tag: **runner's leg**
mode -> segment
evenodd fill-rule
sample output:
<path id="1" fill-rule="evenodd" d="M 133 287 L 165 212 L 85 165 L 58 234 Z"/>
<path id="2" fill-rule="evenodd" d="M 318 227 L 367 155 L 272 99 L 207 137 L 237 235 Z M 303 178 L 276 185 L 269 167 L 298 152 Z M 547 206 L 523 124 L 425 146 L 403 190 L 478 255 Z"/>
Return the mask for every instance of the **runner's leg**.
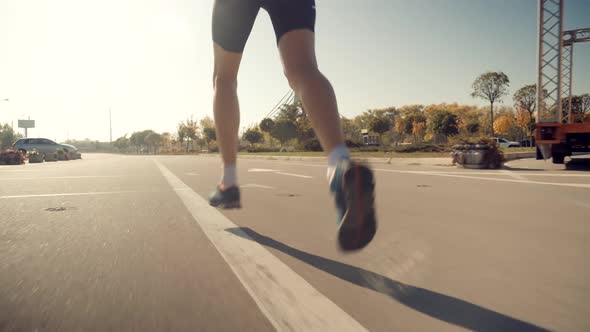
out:
<path id="1" fill-rule="evenodd" d="M 237 77 L 243 50 L 260 7 L 260 2 L 256 0 L 216 0 L 214 5 L 213 16 L 214 64 L 213 84 L 214 90 L 214 98 L 213 105 L 217 139 L 224 167 L 221 183 L 224 187 L 237 186 L 236 163 L 239 141 L 238 136 L 240 117 L 237 89 Z"/>
<path id="2" fill-rule="evenodd" d="M 211 205 L 226 208 L 241 208 L 236 165 L 239 142 L 238 135 L 240 118 L 239 105 L 237 93 L 237 76 L 244 48 L 260 7 L 260 0 L 216 0 L 213 11 L 212 30 L 214 45 L 214 66 L 213 81 L 214 95 L 213 106 L 217 140 L 223 164 L 223 174 L 218 187 L 211 195 L 209 201 Z"/>
<path id="3" fill-rule="evenodd" d="M 328 178 L 331 179 L 337 163 L 341 160 L 349 158 L 349 153 L 344 141 L 335 94 L 331 84 L 319 70 L 315 53 L 315 0 L 309 0 L 285 1 L 269 0 L 264 7 L 269 12 L 275 31 L 285 74 L 292 88 L 301 99 L 307 114 L 324 150 L 328 153 Z"/>
<path id="4" fill-rule="evenodd" d="M 338 216 L 338 242 L 342 250 L 349 251 L 362 249 L 372 240 L 376 232 L 377 224 L 374 206 L 374 179 L 372 171 L 365 165 L 349 160 L 349 153 L 344 141 L 335 95 L 332 86 L 319 70 L 316 59 L 314 40 L 315 6 L 314 0 L 290 0 L 274 1 L 270 0 L 265 7 L 269 11 L 277 37 L 278 45 L 286 75 L 292 88 L 300 98 L 324 149 L 328 154 L 328 174 L 331 190 L 334 195 Z"/>

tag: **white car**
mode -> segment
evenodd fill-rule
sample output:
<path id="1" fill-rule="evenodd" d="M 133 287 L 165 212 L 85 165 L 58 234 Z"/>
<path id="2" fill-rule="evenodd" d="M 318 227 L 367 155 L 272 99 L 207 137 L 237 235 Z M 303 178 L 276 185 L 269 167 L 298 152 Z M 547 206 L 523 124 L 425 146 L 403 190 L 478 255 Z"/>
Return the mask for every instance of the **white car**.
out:
<path id="1" fill-rule="evenodd" d="M 496 144 L 502 148 L 509 148 L 516 147 L 520 147 L 521 145 L 519 142 L 509 141 L 503 138 L 493 138 L 493 139 L 496 143 Z"/>

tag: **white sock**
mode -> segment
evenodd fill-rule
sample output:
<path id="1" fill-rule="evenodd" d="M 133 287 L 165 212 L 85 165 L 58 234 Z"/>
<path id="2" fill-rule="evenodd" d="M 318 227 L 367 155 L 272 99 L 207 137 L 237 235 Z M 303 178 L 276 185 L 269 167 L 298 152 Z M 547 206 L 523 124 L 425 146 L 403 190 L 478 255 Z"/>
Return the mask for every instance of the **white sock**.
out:
<path id="1" fill-rule="evenodd" d="M 223 172 L 221 180 L 221 184 L 226 188 L 233 186 L 237 186 L 237 168 L 235 164 L 233 165 L 224 165 L 223 168 Z"/>
<path id="2" fill-rule="evenodd" d="M 348 149 L 346 145 L 342 144 L 337 146 L 329 153 L 328 158 L 328 165 L 327 178 L 330 183 L 334 175 L 337 164 L 342 160 L 346 160 L 350 158 L 350 154 Z"/>

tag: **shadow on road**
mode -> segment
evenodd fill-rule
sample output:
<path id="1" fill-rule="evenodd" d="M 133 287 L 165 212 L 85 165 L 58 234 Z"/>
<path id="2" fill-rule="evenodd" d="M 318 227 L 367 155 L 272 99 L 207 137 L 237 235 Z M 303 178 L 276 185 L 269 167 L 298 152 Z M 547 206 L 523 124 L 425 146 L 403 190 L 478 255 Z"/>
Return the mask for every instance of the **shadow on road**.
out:
<path id="1" fill-rule="evenodd" d="M 590 158 L 573 158 L 569 161 L 565 165 L 566 170 L 567 170 L 590 171 Z"/>
<path id="2" fill-rule="evenodd" d="M 539 172 L 546 171 L 545 169 L 539 168 L 525 168 L 513 167 L 505 165 L 500 169 L 519 172 L 519 171 L 526 172 Z"/>
<path id="3" fill-rule="evenodd" d="M 543 328 L 460 299 L 418 287 L 402 283 L 379 274 L 357 267 L 308 253 L 297 249 L 260 234 L 249 228 L 230 228 L 225 231 L 246 239 L 255 241 L 260 244 L 280 251 L 334 276 L 341 279 L 357 285 L 383 294 L 415 310 L 432 317 L 470 330 L 483 331 L 549 331 Z"/>

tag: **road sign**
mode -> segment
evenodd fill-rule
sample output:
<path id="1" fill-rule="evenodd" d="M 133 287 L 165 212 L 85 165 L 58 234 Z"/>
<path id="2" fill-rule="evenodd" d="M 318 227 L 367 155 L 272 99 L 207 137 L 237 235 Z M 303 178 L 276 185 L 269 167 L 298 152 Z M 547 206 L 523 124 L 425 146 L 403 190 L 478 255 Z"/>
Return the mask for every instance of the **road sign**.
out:
<path id="1" fill-rule="evenodd" d="M 18 126 L 19 128 L 23 128 L 27 129 L 30 128 L 35 128 L 35 120 L 18 120 Z"/>

